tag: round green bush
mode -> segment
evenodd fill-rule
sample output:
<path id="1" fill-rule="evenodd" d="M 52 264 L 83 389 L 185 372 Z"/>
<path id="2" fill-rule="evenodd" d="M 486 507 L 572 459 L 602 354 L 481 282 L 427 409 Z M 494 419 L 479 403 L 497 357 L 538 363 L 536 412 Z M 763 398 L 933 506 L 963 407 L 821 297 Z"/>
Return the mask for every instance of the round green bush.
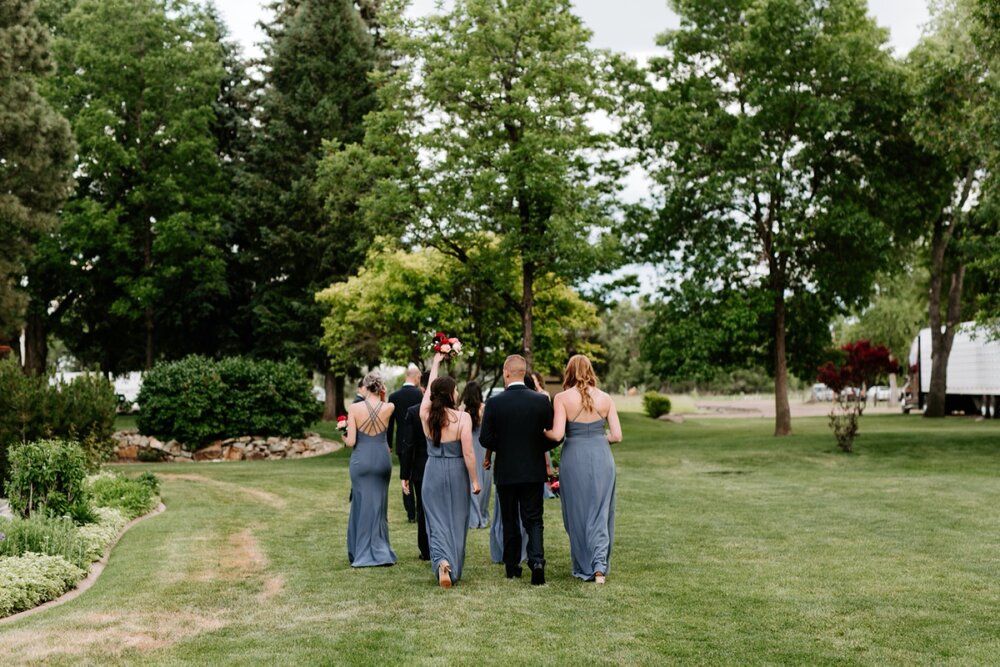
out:
<path id="1" fill-rule="evenodd" d="M 87 461 L 83 449 L 75 442 L 59 440 L 40 440 L 34 442 L 18 444 L 10 448 L 10 477 L 6 486 L 11 510 L 25 518 L 41 513 L 57 516 L 69 516 L 80 524 L 93 520 L 93 513 L 88 503 L 84 483 L 87 472 Z"/>
<path id="2" fill-rule="evenodd" d="M 655 419 L 663 415 L 669 414 L 671 409 L 671 400 L 665 395 L 650 391 L 643 394 L 643 404 L 646 414 L 650 417 Z"/>
<path id="3" fill-rule="evenodd" d="M 247 435 L 301 437 L 307 427 L 321 416 L 322 407 L 313 395 L 311 378 L 304 368 L 293 362 L 279 362 L 233 357 L 216 361 L 198 356 L 191 356 L 179 361 L 159 364 L 146 374 L 138 399 L 140 407 L 138 426 L 142 434 L 180 441 L 191 451 L 214 440 Z"/>

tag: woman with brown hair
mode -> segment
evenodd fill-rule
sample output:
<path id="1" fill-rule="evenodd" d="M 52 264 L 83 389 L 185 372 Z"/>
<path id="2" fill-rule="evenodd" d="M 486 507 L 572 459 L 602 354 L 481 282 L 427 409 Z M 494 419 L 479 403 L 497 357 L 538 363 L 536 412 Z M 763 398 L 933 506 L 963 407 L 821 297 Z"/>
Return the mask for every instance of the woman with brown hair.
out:
<path id="1" fill-rule="evenodd" d="M 393 404 L 384 402 L 385 386 L 377 371 L 367 374 L 361 384 L 362 400 L 352 405 L 348 411 L 347 430 L 344 443 L 353 450 L 349 465 L 351 484 L 351 501 L 347 532 L 347 546 L 349 561 L 352 567 L 388 566 L 396 563 L 396 555 L 390 546 L 387 517 L 388 491 L 392 468 L 391 458 L 387 438 L 387 423 L 394 410 Z"/>
<path id="2" fill-rule="evenodd" d="M 616 468 L 609 444 L 622 441 L 621 427 L 614 403 L 609 395 L 597 388 L 597 378 L 589 359 L 583 355 L 575 355 L 569 361 L 564 372 L 563 391 L 555 397 L 553 427 L 544 434 L 556 443 L 565 437 L 560 462 L 560 489 L 564 525 L 569 537 L 573 575 L 584 580 L 603 584 L 608 573 L 614 533 Z M 605 422 L 610 430 L 605 434 Z"/>
<path id="3" fill-rule="evenodd" d="M 427 441 L 427 460 L 422 485 L 422 498 L 432 567 L 442 588 L 449 588 L 460 579 L 464 563 L 469 516 L 470 479 L 472 494 L 480 494 L 480 488 L 472 442 L 472 422 L 469 415 L 458 410 L 458 394 L 456 381 L 449 377 L 438 378 L 439 365 L 444 357 L 438 352 L 433 360 L 429 379 L 429 390 L 425 392 L 420 408 L 420 415 Z"/>

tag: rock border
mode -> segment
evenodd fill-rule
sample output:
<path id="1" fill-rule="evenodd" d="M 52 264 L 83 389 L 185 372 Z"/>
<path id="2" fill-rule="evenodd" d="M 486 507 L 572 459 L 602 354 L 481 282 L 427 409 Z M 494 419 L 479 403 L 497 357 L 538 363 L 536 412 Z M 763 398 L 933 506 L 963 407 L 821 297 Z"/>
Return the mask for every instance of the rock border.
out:
<path id="1" fill-rule="evenodd" d="M 177 440 L 163 441 L 153 436 L 142 435 L 135 428 L 114 433 L 115 447 L 111 462 L 169 463 L 174 462 L 184 463 L 208 461 L 232 461 L 310 458 L 336 451 L 342 447 L 341 443 L 323 438 L 315 433 L 307 433 L 305 437 L 299 439 L 270 436 L 246 436 L 217 440 L 196 451 L 189 451 Z"/>
<path id="2" fill-rule="evenodd" d="M 158 507 L 144 515 L 134 519 L 125 526 L 107 548 L 101 558 L 92 564 L 87 576 L 83 579 L 72 589 L 61 596 L 37 606 L 0 619 L 0 626 L 25 618 L 66 603 L 78 597 L 91 588 L 103 572 L 109 560 L 112 550 L 129 530 L 140 522 L 165 512 L 167 507 L 161 502 Z"/>

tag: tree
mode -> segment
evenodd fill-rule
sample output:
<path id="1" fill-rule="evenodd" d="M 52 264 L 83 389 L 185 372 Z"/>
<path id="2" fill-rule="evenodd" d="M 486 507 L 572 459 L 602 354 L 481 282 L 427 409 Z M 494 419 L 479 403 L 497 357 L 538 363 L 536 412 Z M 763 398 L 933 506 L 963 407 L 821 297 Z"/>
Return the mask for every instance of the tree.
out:
<path id="1" fill-rule="evenodd" d="M 892 358 L 890 350 L 884 346 L 872 346 L 869 340 L 861 340 L 845 344 L 840 348 L 841 356 L 839 363 L 829 361 L 818 370 L 817 380 L 825 384 L 837 393 L 839 400 L 831 411 L 829 423 L 841 450 L 848 453 L 853 453 L 853 444 L 858 432 L 859 420 L 864 411 L 865 403 L 861 395 L 851 393 L 845 390 L 852 389 L 863 390 L 883 378 L 898 371 L 898 365 Z"/>
<path id="2" fill-rule="evenodd" d="M 636 303 L 629 299 L 621 299 L 605 310 L 601 315 L 602 323 L 600 340 L 606 351 L 606 365 L 598 370 L 603 372 L 603 384 L 608 390 L 625 393 L 633 387 L 658 389 L 660 384 L 659 378 L 654 374 L 648 361 L 642 357 L 642 342 L 653 316 L 653 311 L 648 299 L 644 297 Z"/>
<path id="3" fill-rule="evenodd" d="M 937 160 L 939 180 L 935 199 L 926 207 L 925 222 L 930 283 L 928 305 L 932 347 L 930 387 L 924 416 L 941 417 L 946 414 L 945 401 L 948 362 L 955 334 L 962 321 L 963 302 L 971 297 L 967 291 L 970 263 L 982 252 L 981 241 L 990 246 L 995 240 L 987 229 L 995 230 L 996 212 L 988 203 L 985 187 L 990 180 L 997 152 L 993 142 L 983 140 L 984 136 L 997 136 L 996 127 L 988 118 L 987 109 L 998 92 L 995 73 L 990 71 L 989 58 L 981 52 L 975 39 L 971 3 L 959 0 L 943 4 L 934 19 L 934 32 L 923 39 L 911 53 L 909 59 L 915 103 L 908 116 L 916 142 Z"/>
<path id="4" fill-rule="evenodd" d="M 401 18 L 405 2 L 385 3 L 385 42 L 397 56 L 393 69 L 380 74 L 380 110 L 367 118 L 364 147 L 374 158 L 391 158 L 390 166 L 377 175 L 372 197 L 363 203 L 366 218 L 383 227 L 401 222 L 411 237 L 456 259 L 476 274 L 475 283 L 489 286 L 521 320 L 520 349 L 532 364 L 536 354 L 538 285 L 549 274 L 570 285 L 614 264 L 618 256 L 611 244 L 594 242 L 613 226 L 612 214 L 620 167 L 608 154 L 617 145 L 614 135 L 593 130 L 591 118 L 617 109 L 610 72 L 616 60 L 587 46 L 591 34 L 573 13 L 570 0 L 457 0 L 450 9 L 410 24 Z M 511 263 L 518 269 L 514 285 L 496 280 Z"/>
<path id="5" fill-rule="evenodd" d="M 26 300 L 23 288 L 25 272 L 39 239 L 54 228 L 57 221 L 56 212 L 72 191 L 72 159 L 75 148 L 69 124 L 39 93 L 39 81 L 54 74 L 54 64 L 51 57 L 48 31 L 35 14 L 34 0 L 0 0 L 0 344 L 17 339 L 22 325 Z"/>
<path id="6" fill-rule="evenodd" d="M 214 347 L 219 307 L 229 297 L 225 280 L 222 172 L 213 128 L 216 100 L 223 75 L 218 35 L 211 17 L 190 1 L 149 0 L 80 0 L 55 27 L 59 71 L 47 94 L 71 121 L 80 148 L 77 163 L 78 189 L 64 210 L 59 234 L 49 238 L 32 272 L 31 290 L 42 315 L 51 310 L 47 323 L 79 360 L 114 373 L 149 366 L 160 356 L 173 357 Z M 44 347 L 46 330 L 31 336 Z"/>
<path id="7" fill-rule="evenodd" d="M 762 286 L 768 295 L 776 398 L 776 436 L 792 432 L 788 396 L 788 330 L 790 294 L 828 316 L 839 308 L 861 302 L 870 292 L 873 275 L 894 249 L 894 229 L 905 229 L 914 214 L 919 182 L 905 172 L 913 166 L 913 147 L 900 122 L 906 102 L 903 74 L 885 49 L 886 33 L 869 18 L 864 0 L 673 0 L 672 5 L 681 18 L 681 27 L 660 36 L 668 54 L 650 61 L 656 82 L 645 90 L 645 110 L 636 121 L 637 142 L 662 193 L 656 213 L 634 225 L 633 240 L 644 258 L 662 263 L 710 289 L 741 286 L 748 291 Z"/>
<path id="8" fill-rule="evenodd" d="M 439 329 L 462 339 L 465 352 L 461 362 L 467 378 L 497 377 L 508 351 L 519 335 L 521 318 L 490 290 L 471 281 L 466 265 L 432 248 L 409 251 L 392 244 L 377 244 L 370 251 L 362 269 L 346 281 L 335 283 L 316 297 L 327 309 L 324 341 L 336 373 L 353 373 L 362 365 L 426 363 L 432 333 Z M 559 372 L 571 354 L 583 353 L 600 358 L 602 349 L 588 336 L 598 325 L 595 308 L 551 275 L 540 277 L 536 313 L 539 317 L 535 367 L 542 372 Z M 516 271 L 512 267 L 496 279 L 516 283 Z"/>
<path id="9" fill-rule="evenodd" d="M 244 318 L 255 355 L 282 359 L 292 357 L 326 376 L 327 400 L 324 419 L 334 419 L 342 396 L 342 378 L 336 378 L 321 340 L 324 309 L 315 301 L 315 294 L 335 281 L 343 280 L 356 271 L 374 234 L 370 227 L 332 224 L 316 187 L 317 165 L 322 155 L 324 139 L 347 145 L 362 140 L 364 116 L 375 107 L 374 88 L 368 78 L 376 59 L 372 33 L 351 0 L 280 0 L 268 5 L 275 16 L 264 28 L 267 36 L 261 65 L 263 76 L 255 97 L 257 111 L 254 132 L 240 184 L 241 222 L 236 241 L 242 255 L 242 272 L 252 279 L 253 288 Z M 366 11 L 377 9 L 377 4 L 366 3 Z"/>

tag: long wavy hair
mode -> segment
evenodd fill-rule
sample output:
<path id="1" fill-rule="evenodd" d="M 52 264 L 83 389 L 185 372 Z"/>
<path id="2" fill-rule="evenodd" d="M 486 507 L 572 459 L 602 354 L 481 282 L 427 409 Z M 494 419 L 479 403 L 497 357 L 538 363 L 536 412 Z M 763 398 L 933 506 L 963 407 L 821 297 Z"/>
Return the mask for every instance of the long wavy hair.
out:
<path id="1" fill-rule="evenodd" d="M 466 385 L 460 401 L 464 404 L 466 410 L 471 417 L 473 430 L 479 427 L 480 423 L 481 408 L 483 401 L 481 388 L 478 382 L 474 381 L 470 381 Z"/>
<path id="2" fill-rule="evenodd" d="M 450 377 L 442 377 L 437 379 L 431 384 L 430 391 L 431 403 L 428 421 L 431 431 L 432 441 L 435 446 L 440 446 L 442 432 L 449 422 L 448 409 L 456 410 L 454 396 L 457 386 L 456 381 Z"/>
<path id="3" fill-rule="evenodd" d="M 594 411 L 593 399 L 588 390 L 590 387 L 597 388 L 598 378 L 588 357 L 578 354 L 570 358 L 564 371 L 563 387 L 567 390 L 571 388 L 577 389 L 580 394 L 584 411 Z"/>

